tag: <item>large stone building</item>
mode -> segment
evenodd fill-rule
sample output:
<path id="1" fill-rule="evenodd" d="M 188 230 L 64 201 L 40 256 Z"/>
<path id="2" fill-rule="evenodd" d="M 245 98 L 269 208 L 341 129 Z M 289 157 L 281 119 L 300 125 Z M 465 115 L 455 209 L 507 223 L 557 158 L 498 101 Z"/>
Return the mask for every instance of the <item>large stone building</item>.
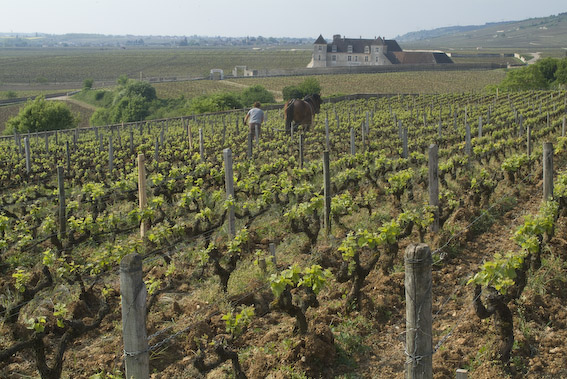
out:
<path id="1" fill-rule="evenodd" d="M 334 35 L 332 43 L 329 43 L 320 35 L 314 43 L 312 59 L 307 67 L 311 68 L 320 67 L 349 66 L 370 66 L 400 64 L 430 64 L 453 63 L 451 59 L 443 52 L 430 51 L 403 51 L 395 40 L 387 40 L 380 37 L 373 39 L 357 39 L 341 37 L 341 35 Z"/>

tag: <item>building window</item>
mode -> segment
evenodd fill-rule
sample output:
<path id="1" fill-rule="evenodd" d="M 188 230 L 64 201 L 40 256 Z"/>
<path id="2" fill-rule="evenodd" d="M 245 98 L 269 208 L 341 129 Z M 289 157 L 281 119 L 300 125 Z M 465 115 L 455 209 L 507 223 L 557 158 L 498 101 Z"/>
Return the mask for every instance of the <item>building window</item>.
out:
<path id="1" fill-rule="evenodd" d="M 319 54 L 318 58 L 319 62 L 321 60 L 321 56 Z"/>
<path id="2" fill-rule="evenodd" d="M 355 60 L 356 63 L 358 60 L 358 56 L 354 56 Z"/>
<path id="3" fill-rule="evenodd" d="M 347 58 L 348 61 L 351 61 L 352 57 L 349 55 Z"/>
<path id="4" fill-rule="evenodd" d="M 348 45 L 347 50 L 348 53 L 352 53 L 353 52 L 353 48 L 352 45 Z"/>
<path id="5" fill-rule="evenodd" d="M 336 61 L 336 55 L 332 55 L 332 61 Z"/>
<path id="6" fill-rule="evenodd" d="M 376 62 L 378 62 L 378 57 L 376 57 Z"/>
<path id="7" fill-rule="evenodd" d="M 322 51 L 322 46 L 318 46 L 318 50 L 321 51 Z"/>
<path id="8" fill-rule="evenodd" d="M 380 48 L 378 47 L 376 47 L 375 50 L 375 52 L 378 52 L 376 53 L 380 52 Z"/>
<path id="9" fill-rule="evenodd" d="M 337 52 L 337 46 L 336 45 L 332 45 L 332 52 Z"/>
<path id="10" fill-rule="evenodd" d="M 365 56 L 365 62 L 368 62 L 368 56 Z"/>
<path id="11" fill-rule="evenodd" d="M 364 46 L 364 54 L 366 54 L 370 53 L 370 48 L 368 46 Z"/>

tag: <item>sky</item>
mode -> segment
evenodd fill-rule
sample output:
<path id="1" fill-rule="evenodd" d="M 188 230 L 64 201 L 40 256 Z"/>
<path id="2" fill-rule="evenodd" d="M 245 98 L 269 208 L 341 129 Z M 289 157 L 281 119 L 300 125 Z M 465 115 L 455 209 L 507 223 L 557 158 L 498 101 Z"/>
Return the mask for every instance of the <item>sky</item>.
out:
<path id="1" fill-rule="evenodd" d="M 277 1 L 267 0 L 82 0 L 7 0 L 0 8 L 0 33 L 46 33 L 50 34 L 89 33 L 110 35 L 215 36 L 241 37 L 246 36 L 315 38 L 320 34 L 329 41 L 335 33 L 351 38 L 372 38 L 378 36 L 392 38 L 409 32 L 450 26 L 480 25 L 490 22 L 511 21 L 554 15 L 567 11 L 567 0 L 395 0 L 391 1 L 375 0 L 283 0 Z"/>

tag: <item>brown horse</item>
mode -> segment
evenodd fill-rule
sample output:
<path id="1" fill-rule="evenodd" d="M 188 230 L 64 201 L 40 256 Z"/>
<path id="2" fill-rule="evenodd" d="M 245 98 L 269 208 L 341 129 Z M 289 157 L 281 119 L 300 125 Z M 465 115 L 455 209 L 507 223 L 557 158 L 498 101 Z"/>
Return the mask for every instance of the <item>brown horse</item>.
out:
<path id="1" fill-rule="evenodd" d="M 304 97 L 304 99 L 292 99 L 288 101 L 284 107 L 284 112 L 286 131 L 290 133 L 293 121 L 294 126 L 302 125 L 311 126 L 315 114 L 319 113 L 322 100 L 319 94 L 312 94 Z"/>

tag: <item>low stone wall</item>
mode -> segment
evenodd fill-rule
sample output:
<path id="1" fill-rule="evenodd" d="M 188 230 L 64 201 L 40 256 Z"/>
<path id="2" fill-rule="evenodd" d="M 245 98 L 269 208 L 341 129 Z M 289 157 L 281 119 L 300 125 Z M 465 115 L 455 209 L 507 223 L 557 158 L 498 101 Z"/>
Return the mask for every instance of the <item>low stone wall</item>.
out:
<path id="1" fill-rule="evenodd" d="M 506 68 L 506 65 L 491 63 L 481 64 L 467 63 L 453 64 L 425 64 L 405 65 L 399 64 L 395 65 L 373 66 L 353 66 L 327 67 L 296 69 L 271 69 L 257 70 L 257 74 L 253 77 L 289 76 L 321 75 L 344 74 L 379 73 L 395 72 L 418 71 L 448 71 L 471 70 L 489 70 L 493 69 Z"/>

